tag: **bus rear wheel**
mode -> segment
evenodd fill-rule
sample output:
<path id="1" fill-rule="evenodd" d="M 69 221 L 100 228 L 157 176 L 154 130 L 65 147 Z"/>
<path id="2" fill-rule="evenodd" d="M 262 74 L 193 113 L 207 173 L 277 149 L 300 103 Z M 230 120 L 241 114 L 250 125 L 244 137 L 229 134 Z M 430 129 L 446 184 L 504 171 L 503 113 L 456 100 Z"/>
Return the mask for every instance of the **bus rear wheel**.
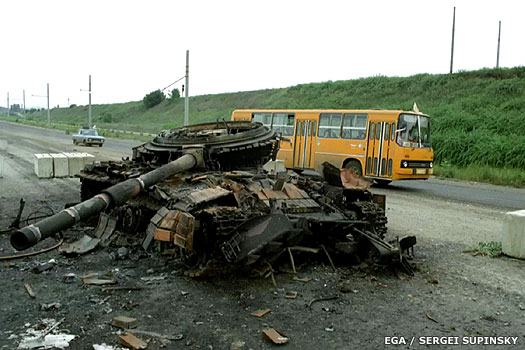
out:
<path id="1" fill-rule="evenodd" d="M 360 176 L 362 176 L 362 172 L 361 165 L 358 161 L 354 160 L 351 160 L 347 162 L 344 167 L 346 169 L 350 169 Z"/>

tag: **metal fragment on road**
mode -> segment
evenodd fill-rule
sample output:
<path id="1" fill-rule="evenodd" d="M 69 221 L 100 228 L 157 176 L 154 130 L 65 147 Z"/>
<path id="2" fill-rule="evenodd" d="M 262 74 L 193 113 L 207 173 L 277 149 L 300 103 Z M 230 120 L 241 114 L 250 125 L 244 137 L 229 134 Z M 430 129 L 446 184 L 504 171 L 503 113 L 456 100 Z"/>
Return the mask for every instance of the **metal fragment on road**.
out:
<path id="1" fill-rule="evenodd" d="M 100 242 L 100 238 L 93 238 L 85 234 L 81 239 L 75 242 L 71 243 L 63 243 L 61 247 L 59 248 L 59 252 L 65 254 L 84 254 L 91 251 L 95 249 Z"/>
<path id="2" fill-rule="evenodd" d="M 31 272 L 38 274 L 49 270 L 53 268 L 55 264 L 51 263 L 42 263 L 44 264 L 40 264 L 31 269 Z"/>
<path id="3" fill-rule="evenodd" d="M 57 302 L 53 302 L 55 303 L 44 304 L 40 304 L 40 310 L 44 311 L 55 310 L 59 309 L 61 306 L 61 304 Z"/>
<path id="4" fill-rule="evenodd" d="M 437 323 L 439 322 L 435 320 L 431 315 L 427 314 L 425 314 L 426 318 L 436 323 Z"/>
<path id="5" fill-rule="evenodd" d="M 146 284 L 148 284 L 159 281 L 165 280 L 167 277 L 167 275 L 165 274 L 160 274 L 162 275 L 155 276 L 151 276 L 141 277 L 141 280 L 146 282 Z"/>
<path id="6" fill-rule="evenodd" d="M 285 298 L 290 299 L 296 299 L 298 295 L 298 292 L 296 291 L 289 291 L 285 296 Z"/>
<path id="7" fill-rule="evenodd" d="M 24 287 L 26 291 L 31 298 L 35 298 L 36 296 L 36 295 L 29 284 L 25 283 L 27 284 L 24 284 Z"/>
<path id="8" fill-rule="evenodd" d="M 85 285 L 99 285 L 116 284 L 116 281 L 108 279 L 99 279 L 97 273 L 93 273 L 83 276 L 79 277 Z"/>

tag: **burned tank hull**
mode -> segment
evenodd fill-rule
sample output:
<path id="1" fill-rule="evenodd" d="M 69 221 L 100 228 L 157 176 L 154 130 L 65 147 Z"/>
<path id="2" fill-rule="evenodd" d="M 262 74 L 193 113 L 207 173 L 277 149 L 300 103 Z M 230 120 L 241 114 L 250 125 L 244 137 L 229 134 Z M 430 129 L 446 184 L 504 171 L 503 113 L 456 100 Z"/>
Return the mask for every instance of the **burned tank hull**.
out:
<path id="1" fill-rule="evenodd" d="M 383 211 L 366 188 L 341 188 L 316 175 L 301 175 L 292 171 L 268 172 L 261 166 L 274 158 L 279 146 L 279 136 L 260 124 L 245 122 L 217 122 L 163 131 L 154 140 L 134 148 L 132 159 L 120 162 L 101 162 L 88 166 L 78 175 L 81 180 L 81 196 L 85 203 L 104 195 L 108 195 L 95 235 L 108 238 L 116 232 L 137 237 L 146 250 L 152 243 L 183 258 L 195 275 L 203 275 L 213 270 L 217 263 L 251 267 L 272 262 L 292 247 L 300 246 L 323 250 L 327 255 L 331 252 L 351 256 L 348 261 L 358 261 L 374 255 L 380 259 L 404 264 L 402 252 L 408 248 L 406 243 L 391 244 L 384 241 L 387 221 Z M 119 193 L 123 183 L 141 184 L 136 189 Z"/>

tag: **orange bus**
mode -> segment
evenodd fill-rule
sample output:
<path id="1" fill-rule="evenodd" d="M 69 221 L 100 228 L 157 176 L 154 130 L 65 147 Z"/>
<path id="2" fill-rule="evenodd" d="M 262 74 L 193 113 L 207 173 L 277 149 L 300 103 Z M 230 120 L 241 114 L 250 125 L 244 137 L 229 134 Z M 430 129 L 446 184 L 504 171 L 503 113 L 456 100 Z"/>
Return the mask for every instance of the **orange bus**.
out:
<path id="1" fill-rule="evenodd" d="M 359 174 L 376 180 L 383 183 L 388 183 L 393 180 L 410 179 L 428 179 L 433 169 L 433 151 L 430 141 L 430 116 L 411 111 L 389 110 L 254 110 L 243 109 L 233 111 L 231 120 L 249 120 L 263 123 L 283 136 L 277 158 L 284 161 L 287 168 L 300 169 L 313 169 L 320 172 L 322 163 L 327 161 L 339 168 L 352 168 Z"/>

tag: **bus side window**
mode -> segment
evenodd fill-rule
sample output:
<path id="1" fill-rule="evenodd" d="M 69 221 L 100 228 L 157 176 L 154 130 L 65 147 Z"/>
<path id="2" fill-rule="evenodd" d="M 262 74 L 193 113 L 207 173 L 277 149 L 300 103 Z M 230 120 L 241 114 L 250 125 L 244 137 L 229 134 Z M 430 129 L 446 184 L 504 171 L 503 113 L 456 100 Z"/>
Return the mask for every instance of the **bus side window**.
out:
<path id="1" fill-rule="evenodd" d="M 395 136 L 396 124 L 394 123 L 392 124 L 391 135 L 391 140 L 393 141 L 395 140 Z"/>
<path id="2" fill-rule="evenodd" d="M 293 114 L 289 114 L 287 118 L 287 125 L 285 131 L 285 135 L 288 136 L 292 136 L 294 133 L 295 115 Z"/>
<path id="3" fill-rule="evenodd" d="M 366 139 L 366 135 L 367 115 L 365 114 L 344 114 L 343 118 L 342 139 L 362 140 Z"/>
<path id="4" fill-rule="evenodd" d="M 370 136 L 370 140 L 373 140 L 375 135 L 375 125 L 374 123 L 370 123 L 370 132 L 369 130 L 370 134 L 369 134 Z"/>
<path id="5" fill-rule="evenodd" d="M 380 125 L 382 124 L 378 123 L 376 129 L 376 138 L 377 140 L 381 140 L 381 130 Z"/>
<path id="6" fill-rule="evenodd" d="M 340 138 L 341 134 L 341 129 L 342 115 L 337 113 L 321 113 L 319 121 L 319 129 L 318 136 L 324 138 Z"/>
<path id="7" fill-rule="evenodd" d="M 389 138 L 390 132 L 390 124 L 385 124 L 386 129 L 384 133 L 384 139 L 386 142 Z"/>

